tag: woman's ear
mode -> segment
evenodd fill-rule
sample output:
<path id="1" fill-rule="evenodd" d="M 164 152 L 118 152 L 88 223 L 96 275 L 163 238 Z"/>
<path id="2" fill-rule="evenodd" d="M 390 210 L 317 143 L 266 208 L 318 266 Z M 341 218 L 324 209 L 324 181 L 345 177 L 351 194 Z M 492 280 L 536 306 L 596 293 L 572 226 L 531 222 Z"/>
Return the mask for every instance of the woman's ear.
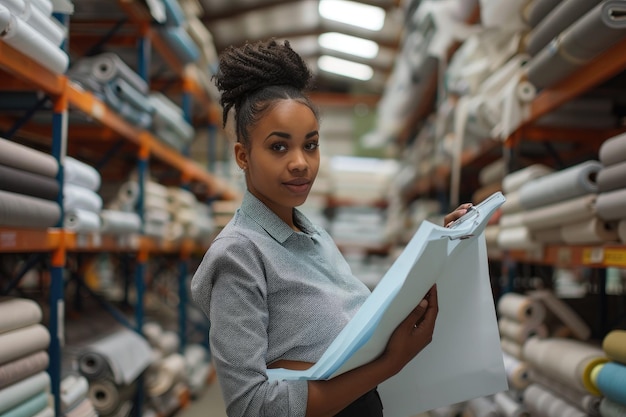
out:
<path id="1" fill-rule="evenodd" d="M 234 147 L 235 157 L 236 162 L 240 169 L 245 170 L 247 169 L 248 165 L 248 155 L 246 150 L 244 146 L 240 142 L 236 142 Z"/>

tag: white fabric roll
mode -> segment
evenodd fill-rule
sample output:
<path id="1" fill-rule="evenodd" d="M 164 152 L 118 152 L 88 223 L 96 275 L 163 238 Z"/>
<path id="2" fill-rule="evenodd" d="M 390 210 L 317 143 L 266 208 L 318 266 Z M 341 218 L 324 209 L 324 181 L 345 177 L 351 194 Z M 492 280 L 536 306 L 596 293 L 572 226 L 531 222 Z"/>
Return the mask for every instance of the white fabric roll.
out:
<path id="1" fill-rule="evenodd" d="M 84 187 L 78 186 L 71 184 L 64 184 L 63 189 L 63 203 L 64 209 L 68 211 L 78 209 L 99 213 L 101 211 L 103 203 L 101 196 L 94 192 Z"/>
<path id="2" fill-rule="evenodd" d="M 127 212 L 105 209 L 100 212 L 101 228 L 102 232 L 116 235 L 131 234 L 140 232 L 141 228 L 141 220 L 138 214 L 133 212 Z"/>
<path id="3" fill-rule="evenodd" d="M 61 409 L 66 412 L 75 406 L 87 396 L 89 385 L 87 380 L 84 376 L 76 375 L 78 376 L 70 375 L 62 379 L 60 386 L 60 391 Z"/>
<path id="4" fill-rule="evenodd" d="M 496 407 L 499 411 L 502 416 L 507 417 L 529 417 L 530 415 L 523 405 L 512 398 L 507 393 L 503 392 L 499 392 L 494 395 L 494 400 Z"/>
<path id="5" fill-rule="evenodd" d="M 617 223 L 604 221 L 595 217 L 594 218 L 584 221 L 572 224 L 564 225 L 561 230 L 562 239 L 565 243 L 572 244 L 596 244 L 608 242 L 613 242 L 619 239 Z"/>
<path id="6" fill-rule="evenodd" d="M 523 346 L 511 340 L 502 337 L 501 342 L 501 346 L 503 351 L 519 360 L 523 360 Z"/>
<path id="7" fill-rule="evenodd" d="M 31 0 L 33 6 L 37 7 L 38 8 L 43 12 L 45 16 L 49 17 L 52 15 L 53 9 L 53 5 L 51 1 L 49 0 Z"/>
<path id="8" fill-rule="evenodd" d="M 556 227 L 562 225 L 575 223 L 591 219 L 595 212 L 596 194 L 591 194 L 537 208 L 536 209 L 528 210 L 523 213 L 523 224 L 533 231 L 538 230 Z"/>
<path id="9" fill-rule="evenodd" d="M 37 7 L 32 7 L 31 0 L 2 0 L 0 3 L 4 5 L 12 14 L 21 19 L 57 47 L 61 45 L 66 36 L 66 31 L 55 19 L 53 20 Z"/>
<path id="10" fill-rule="evenodd" d="M 42 316 L 42 311 L 40 306 L 33 300 L 22 298 L 2 298 L 0 301 L 0 317 L 2 318 L 0 321 L 0 333 L 3 333 L 21 328 L 41 322 Z"/>
<path id="11" fill-rule="evenodd" d="M 504 193 L 507 194 L 518 190 L 527 182 L 554 172 L 555 171 L 551 168 L 541 164 L 534 164 L 509 174 L 504 177 L 502 183 L 502 188 Z"/>
<path id="12" fill-rule="evenodd" d="M 501 210 L 502 214 L 509 214 L 516 213 L 523 210 L 519 197 L 519 191 L 513 191 L 515 192 L 510 192 L 505 195 L 506 199 L 505 203 L 501 206 Z"/>
<path id="13" fill-rule="evenodd" d="M 524 226 L 514 226 L 516 227 L 505 228 L 501 228 L 498 237 L 498 246 L 502 249 L 537 250 L 540 246 L 538 242 L 534 241 L 529 229 Z"/>
<path id="14" fill-rule="evenodd" d="M 546 316 L 546 309 L 542 303 L 526 295 L 512 292 L 507 292 L 501 296 L 497 303 L 497 311 L 500 317 L 505 317 L 518 322 L 542 323 Z"/>
<path id="15" fill-rule="evenodd" d="M 626 189 L 620 189 L 614 191 L 598 194 L 596 205 L 596 212 L 598 217 L 604 220 L 610 221 L 613 220 L 620 220 L 626 218 Z"/>
<path id="16" fill-rule="evenodd" d="M 101 177 L 98 171 L 93 167 L 83 162 L 69 156 L 64 159 L 64 171 L 63 175 L 65 183 L 81 186 L 95 192 L 100 188 L 101 182 Z"/>
<path id="17" fill-rule="evenodd" d="M 537 322 L 520 322 L 504 317 L 498 318 L 498 326 L 501 335 L 521 345 L 522 345 L 531 337 L 536 336 L 542 338 L 546 338 L 548 335 L 548 329 L 543 323 Z"/>
<path id="18" fill-rule="evenodd" d="M 603 142 L 599 150 L 599 158 L 603 165 L 608 166 L 613 165 L 626 160 L 626 153 L 624 152 L 626 149 L 626 133 L 622 133 Z"/>
<path id="19" fill-rule="evenodd" d="M 501 228 L 508 228 L 520 226 L 524 225 L 523 219 L 524 219 L 524 212 L 516 212 L 518 213 L 503 214 L 500 218 L 499 224 Z"/>
<path id="20" fill-rule="evenodd" d="M 523 390 L 530 384 L 529 373 L 529 366 L 527 364 L 516 357 L 506 352 L 503 352 L 503 360 L 508 381 L 513 388 Z"/>
<path id="21" fill-rule="evenodd" d="M 64 222 L 64 229 L 78 233 L 96 232 L 100 230 L 101 224 L 99 214 L 91 211 L 73 208 L 75 209 L 69 209 L 65 211 Z"/>

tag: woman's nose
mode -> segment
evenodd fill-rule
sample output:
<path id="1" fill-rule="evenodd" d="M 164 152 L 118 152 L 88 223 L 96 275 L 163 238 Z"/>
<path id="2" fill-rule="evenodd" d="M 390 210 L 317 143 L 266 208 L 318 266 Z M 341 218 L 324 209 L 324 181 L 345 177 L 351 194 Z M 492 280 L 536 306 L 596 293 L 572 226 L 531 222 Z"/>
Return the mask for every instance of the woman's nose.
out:
<path id="1" fill-rule="evenodd" d="M 289 168 L 290 170 L 301 171 L 306 169 L 308 165 L 307 162 L 306 157 L 302 151 L 298 150 L 293 152 L 292 156 L 289 163 Z"/>

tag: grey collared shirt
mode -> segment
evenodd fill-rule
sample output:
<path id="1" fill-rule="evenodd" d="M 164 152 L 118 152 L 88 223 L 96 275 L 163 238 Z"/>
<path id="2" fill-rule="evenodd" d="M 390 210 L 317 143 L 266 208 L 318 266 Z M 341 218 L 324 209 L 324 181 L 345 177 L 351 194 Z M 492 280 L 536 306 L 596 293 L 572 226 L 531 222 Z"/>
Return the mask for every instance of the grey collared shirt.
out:
<path id="1" fill-rule="evenodd" d="M 267 381 L 266 365 L 280 359 L 310 362 L 316 362 L 336 336 L 354 315 L 371 292 L 358 278 L 353 276 L 347 263 L 326 231 L 313 225 L 300 211 L 294 210 L 295 222 L 303 232 L 295 232 L 252 194 L 246 192 L 242 204 L 230 222 L 216 238 L 205 255 L 192 280 L 191 286 L 193 298 L 209 318 L 211 323 L 209 338 L 211 351 L 229 416 L 304 416 L 308 394 L 306 381 Z"/>

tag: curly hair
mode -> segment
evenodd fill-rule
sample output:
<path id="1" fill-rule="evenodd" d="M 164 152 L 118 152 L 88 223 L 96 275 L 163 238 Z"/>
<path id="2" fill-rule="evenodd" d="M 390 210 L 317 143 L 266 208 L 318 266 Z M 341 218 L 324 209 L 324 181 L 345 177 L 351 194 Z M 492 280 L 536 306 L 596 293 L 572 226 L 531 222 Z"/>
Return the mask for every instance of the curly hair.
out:
<path id="1" fill-rule="evenodd" d="M 293 50 L 287 40 L 281 44 L 272 39 L 267 41 L 260 41 L 253 43 L 246 42 L 242 47 L 229 46 L 220 55 L 218 72 L 213 76 L 216 85 L 221 94 L 220 103 L 223 108 L 223 127 L 226 124 L 229 111 L 234 108 L 235 116 L 235 133 L 239 142 L 249 144 L 248 128 L 256 123 L 278 100 L 293 99 L 307 105 L 318 118 L 318 111 L 305 93 L 311 87 L 312 75 L 302 57 Z"/>

